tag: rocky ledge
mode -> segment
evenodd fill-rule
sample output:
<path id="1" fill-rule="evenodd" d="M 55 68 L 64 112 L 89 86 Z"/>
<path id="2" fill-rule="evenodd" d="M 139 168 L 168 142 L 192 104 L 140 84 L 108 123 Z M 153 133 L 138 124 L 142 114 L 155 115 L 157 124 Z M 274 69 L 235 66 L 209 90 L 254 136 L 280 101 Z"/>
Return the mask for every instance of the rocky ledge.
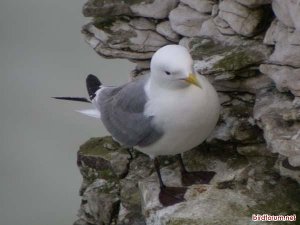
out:
<path id="1" fill-rule="evenodd" d="M 251 214 L 297 214 L 299 219 L 300 180 L 300 2 L 295 0 L 167 0 L 163 1 L 153 0 L 118 1 L 114 0 L 90 0 L 83 6 L 83 15 L 93 18 L 82 30 L 86 41 L 99 55 L 109 58 L 125 58 L 137 64 L 136 68 L 131 75 L 136 76 L 149 70 L 149 61 L 154 52 L 162 46 L 173 43 L 180 44 L 188 48 L 195 62 L 194 66 L 197 71 L 207 77 L 219 92 L 222 108 L 221 116 L 217 127 L 205 144 L 185 154 L 185 159 L 191 170 L 208 168 L 216 171 L 217 175 L 210 185 L 191 186 L 186 197 L 187 201 L 164 209 L 157 201 L 158 186 L 151 163 L 146 156 L 135 152 L 135 157 L 129 160 L 127 152 L 108 138 L 93 139 L 82 146 L 78 154 L 78 163 L 84 178 L 81 190 L 82 203 L 77 224 L 169 224 L 233 224 L 251 224 Z M 181 185 L 177 171 L 177 163 L 171 157 L 161 159 L 167 162 L 163 172 L 166 180 L 174 185 Z"/>
<path id="2" fill-rule="evenodd" d="M 91 139 L 81 146 L 78 152 L 78 166 L 83 177 L 83 181 L 80 191 L 82 198 L 81 207 L 78 214 L 79 218 L 73 225 L 146 225 L 181 225 L 238 224 L 243 225 L 252 223 L 252 214 L 265 214 L 275 215 L 282 214 L 300 216 L 300 188 L 298 183 L 289 178 L 279 176 L 277 168 L 278 164 L 277 155 L 269 152 L 263 144 L 252 147 L 237 147 L 233 144 L 224 146 L 223 143 L 215 143 L 210 145 L 204 144 L 184 154 L 183 159 L 190 170 L 213 170 L 217 173 L 209 185 L 196 185 L 190 186 L 185 196 L 186 201 L 169 207 L 163 207 L 158 200 L 159 186 L 158 180 L 149 157 L 131 149 L 131 155 L 109 137 Z M 161 157 L 159 161 L 163 164 L 162 175 L 167 185 L 182 186 L 178 165 L 173 157 Z M 260 224 L 288 224 L 284 222 L 260 222 Z"/>

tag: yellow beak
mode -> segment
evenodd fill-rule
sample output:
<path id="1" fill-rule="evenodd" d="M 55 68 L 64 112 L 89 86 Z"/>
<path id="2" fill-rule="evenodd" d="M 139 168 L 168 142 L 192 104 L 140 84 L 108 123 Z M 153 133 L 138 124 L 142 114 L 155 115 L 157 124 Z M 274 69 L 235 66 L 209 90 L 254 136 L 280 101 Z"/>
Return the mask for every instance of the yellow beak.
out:
<path id="1" fill-rule="evenodd" d="M 196 86 L 200 88 L 202 88 L 195 74 L 190 73 L 189 76 L 184 80 L 187 82 Z"/>

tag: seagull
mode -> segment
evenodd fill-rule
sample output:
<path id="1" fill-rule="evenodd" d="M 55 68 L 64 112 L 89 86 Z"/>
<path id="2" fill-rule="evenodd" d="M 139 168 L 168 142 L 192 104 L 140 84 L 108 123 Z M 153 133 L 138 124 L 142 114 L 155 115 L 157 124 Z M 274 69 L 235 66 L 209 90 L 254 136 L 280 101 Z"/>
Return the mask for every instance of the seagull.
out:
<path id="1" fill-rule="evenodd" d="M 117 142 L 124 146 L 136 149 L 150 156 L 153 160 L 160 186 L 159 200 L 163 206 L 169 206 L 183 201 L 188 186 L 194 184 L 208 184 L 215 174 L 215 171 L 200 171 L 188 172 L 184 165 L 181 154 L 201 144 L 211 134 L 217 123 L 219 117 L 220 105 L 217 93 L 214 88 L 204 76 L 197 74 L 193 68 L 193 60 L 187 49 L 179 45 L 167 45 L 156 51 L 151 60 L 149 74 L 141 76 L 121 86 L 104 86 L 96 76 L 89 74 L 86 79 L 86 83 L 89 99 L 66 97 L 54 97 L 58 99 L 91 102 L 97 110 L 79 111 L 83 113 L 95 117 L 99 117 L 108 131 Z M 160 164 L 157 157 L 162 155 L 174 155 L 178 157 L 181 170 L 183 187 L 169 187 L 164 184 L 160 171 Z"/>

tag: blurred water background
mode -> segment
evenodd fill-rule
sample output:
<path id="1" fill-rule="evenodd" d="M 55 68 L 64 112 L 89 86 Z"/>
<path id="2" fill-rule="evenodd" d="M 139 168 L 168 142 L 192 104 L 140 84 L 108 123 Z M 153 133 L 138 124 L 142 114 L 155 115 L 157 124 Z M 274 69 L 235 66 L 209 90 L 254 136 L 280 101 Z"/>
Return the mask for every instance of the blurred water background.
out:
<path id="1" fill-rule="evenodd" d="M 0 120 L 0 224 L 7 225 L 71 225 L 76 218 L 76 214 L 80 204 L 78 191 L 82 180 L 76 165 L 76 153 L 80 145 L 90 137 L 99 136 L 107 134 L 100 122 L 92 118 L 87 118 L 73 111 L 77 109 L 88 108 L 89 104 L 55 101 L 49 97 L 54 96 L 87 96 L 85 86 L 85 78 L 87 74 L 92 73 L 98 75 L 104 83 L 115 84 L 120 84 L 128 80 L 128 73 L 134 66 L 127 61 L 121 60 L 106 60 L 99 57 L 84 41 L 80 32 L 81 26 L 87 21 L 81 14 L 82 0 L 2 0 L 0 4 Z"/>

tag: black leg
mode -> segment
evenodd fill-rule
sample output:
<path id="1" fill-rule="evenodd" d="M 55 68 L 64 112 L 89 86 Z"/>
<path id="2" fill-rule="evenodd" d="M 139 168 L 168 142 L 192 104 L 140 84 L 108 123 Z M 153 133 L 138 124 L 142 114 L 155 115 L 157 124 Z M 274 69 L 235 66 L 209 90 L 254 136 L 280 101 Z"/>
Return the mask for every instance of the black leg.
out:
<path id="1" fill-rule="evenodd" d="M 160 171 L 160 164 L 158 159 L 156 157 L 154 160 L 154 165 L 158 176 L 160 187 L 159 199 L 161 204 L 164 206 L 170 206 L 180 202 L 185 201 L 184 196 L 187 189 L 186 187 L 168 187 L 163 183 Z"/>
<path id="2" fill-rule="evenodd" d="M 158 159 L 156 157 L 154 160 L 155 171 L 156 170 L 158 176 L 160 187 L 161 189 L 166 187 L 163 182 L 162 179 L 160 171 L 160 163 Z"/>
<path id="3" fill-rule="evenodd" d="M 179 160 L 180 168 L 182 173 L 187 173 L 187 171 L 184 165 L 183 160 L 181 154 L 177 154 L 178 162 Z"/>
<path id="4" fill-rule="evenodd" d="M 188 186 L 195 184 L 209 184 L 209 183 L 213 177 L 214 177 L 215 173 L 214 171 L 202 171 L 188 172 L 185 167 L 183 162 L 181 154 L 178 154 L 177 156 L 181 168 L 182 180 L 183 185 Z"/>

